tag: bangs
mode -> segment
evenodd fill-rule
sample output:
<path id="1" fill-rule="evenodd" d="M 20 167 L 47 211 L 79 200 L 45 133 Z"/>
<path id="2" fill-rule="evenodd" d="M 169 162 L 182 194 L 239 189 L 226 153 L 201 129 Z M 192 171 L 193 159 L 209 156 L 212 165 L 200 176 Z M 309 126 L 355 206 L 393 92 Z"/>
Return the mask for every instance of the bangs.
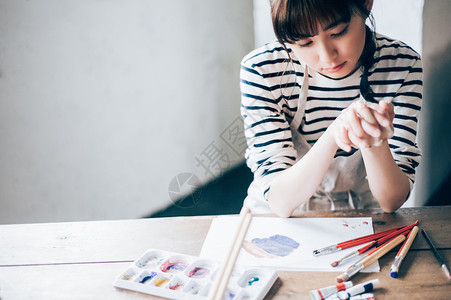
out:
<path id="1" fill-rule="evenodd" d="M 348 23 L 357 8 L 349 1 L 327 0 L 310 0 L 298 1 L 280 0 L 277 9 L 272 11 L 272 15 L 274 31 L 277 38 L 281 43 L 293 43 L 303 38 L 314 36 L 318 33 L 318 24 L 324 28 L 332 24 L 344 23 Z"/>

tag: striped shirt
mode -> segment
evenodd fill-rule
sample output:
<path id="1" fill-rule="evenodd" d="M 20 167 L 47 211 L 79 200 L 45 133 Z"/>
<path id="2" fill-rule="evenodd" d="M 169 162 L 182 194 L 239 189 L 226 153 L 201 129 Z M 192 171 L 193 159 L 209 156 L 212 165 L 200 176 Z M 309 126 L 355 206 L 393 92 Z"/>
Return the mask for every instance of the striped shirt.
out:
<path id="1" fill-rule="evenodd" d="M 292 60 L 279 42 L 271 42 L 253 51 L 243 58 L 241 65 L 241 113 L 244 120 L 245 134 L 248 146 L 245 155 L 247 164 L 254 174 L 254 179 L 260 182 L 262 195 L 265 199 L 273 178 L 281 171 L 292 166 L 299 158 L 295 150 L 290 129 L 290 123 L 297 110 L 300 87 L 304 73 L 303 63 L 290 53 Z M 395 115 L 394 122 L 394 135 L 388 142 L 395 161 L 399 167 L 409 178 L 412 186 L 415 179 L 415 170 L 421 160 L 421 152 L 416 143 L 418 118 L 422 102 L 422 65 L 420 56 L 406 44 L 377 34 L 376 43 L 375 64 L 369 71 L 368 79 L 377 101 L 383 100 L 394 104 Z M 309 86 L 306 106 L 301 127 L 298 130 L 305 138 L 310 145 L 314 144 L 343 109 L 360 97 L 359 83 L 362 72 L 358 70 L 352 74 L 342 79 L 331 79 L 309 69 Z M 349 154 L 339 149 L 335 156 L 348 156 L 359 150 L 353 149 Z"/>

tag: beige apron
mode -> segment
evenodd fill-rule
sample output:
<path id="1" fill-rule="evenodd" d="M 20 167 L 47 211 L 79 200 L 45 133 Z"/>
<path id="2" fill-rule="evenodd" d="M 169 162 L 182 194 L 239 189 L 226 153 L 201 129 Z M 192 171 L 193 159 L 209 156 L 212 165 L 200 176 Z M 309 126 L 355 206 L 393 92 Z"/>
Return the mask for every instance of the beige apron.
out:
<path id="1" fill-rule="evenodd" d="M 366 172 L 361 154 L 361 151 L 357 151 L 349 157 L 335 157 L 316 192 L 309 201 L 299 206 L 294 212 L 312 210 L 335 210 L 354 209 L 374 207 L 378 206 L 370 191 L 366 177 Z M 298 103 L 298 109 L 294 116 L 290 125 L 294 146 L 297 153 L 297 159 L 301 158 L 312 148 L 298 131 L 302 123 L 307 100 L 309 83 L 308 69 L 306 65 L 305 66 L 303 81 L 298 83 L 301 87 Z M 267 202 L 262 197 L 262 187 L 258 180 L 254 180 L 249 187 L 247 196 L 244 203 L 255 214 L 272 212 Z"/>
<path id="2" fill-rule="evenodd" d="M 321 183 L 316 192 L 309 201 L 300 206 L 296 211 L 315 210 L 332 210 L 355 209 L 371 206 L 374 201 L 370 191 L 366 177 L 366 172 L 361 154 L 361 151 L 357 151 L 349 157 L 337 157 L 333 159 L 331 164 Z M 308 69 L 306 64 L 305 66 L 303 82 L 298 82 L 301 86 L 298 102 L 298 109 L 290 125 L 293 143 L 298 154 L 298 158 L 302 158 L 311 148 L 303 136 L 298 131 L 302 123 L 308 95 L 309 82 Z"/>

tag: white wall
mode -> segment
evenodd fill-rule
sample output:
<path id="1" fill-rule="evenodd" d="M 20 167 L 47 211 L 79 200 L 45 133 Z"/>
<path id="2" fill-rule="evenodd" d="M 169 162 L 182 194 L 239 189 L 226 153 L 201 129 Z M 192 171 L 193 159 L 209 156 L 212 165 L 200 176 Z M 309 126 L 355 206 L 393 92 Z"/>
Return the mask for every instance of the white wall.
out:
<path id="1" fill-rule="evenodd" d="M 150 1 L 146 0 L 85 0 L 0 0 L 0 223 L 15 223 L 128 218 L 140 217 L 170 204 L 168 185 L 178 173 L 191 172 L 204 182 L 210 178 L 197 164 L 196 160 L 212 142 L 229 155 L 229 165 L 243 159 L 221 142 L 220 134 L 239 117 L 239 61 L 253 46 L 252 2 L 239 0 Z"/>
<path id="2" fill-rule="evenodd" d="M 395 39 L 398 39 L 406 43 L 421 54 L 422 50 L 422 29 L 423 25 L 422 18 L 424 0 L 375 0 L 372 11 L 374 17 L 376 22 L 376 31 Z"/>

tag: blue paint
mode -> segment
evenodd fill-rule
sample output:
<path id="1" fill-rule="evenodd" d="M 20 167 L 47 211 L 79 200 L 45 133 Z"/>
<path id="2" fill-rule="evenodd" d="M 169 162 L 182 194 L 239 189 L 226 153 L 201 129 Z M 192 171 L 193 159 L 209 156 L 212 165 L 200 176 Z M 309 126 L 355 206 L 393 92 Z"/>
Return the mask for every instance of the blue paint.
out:
<path id="1" fill-rule="evenodd" d="M 158 274 L 155 272 L 151 272 L 151 274 L 142 278 L 140 282 L 140 283 L 144 283 L 143 284 L 150 280 Z"/>
<path id="2" fill-rule="evenodd" d="M 167 270 L 174 270 L 183 271 L 186 267 L 186 265 L 184 264 L 174 264 L 169 266 L 168 265 Z"/>
<path id="3" fill-rule="evenodd" d="M 160 270 L 164 272 L 177 272 L 182 271 L 186 269 L 187 265 L 185 262 L 171 262 L 168 260 L 167 260 L 160 266 Z"/>
<path id="4" fill-rule="evenodd" d="M 294 240 L 288 237 L 281 235 L 277 234 L 267 238 L 256 238 L 252 239 L 252 243 L 268 253 L 278 256 L 285 256 L 289 255 L 292 251 L 300 246 L 300 244 Z"/>

